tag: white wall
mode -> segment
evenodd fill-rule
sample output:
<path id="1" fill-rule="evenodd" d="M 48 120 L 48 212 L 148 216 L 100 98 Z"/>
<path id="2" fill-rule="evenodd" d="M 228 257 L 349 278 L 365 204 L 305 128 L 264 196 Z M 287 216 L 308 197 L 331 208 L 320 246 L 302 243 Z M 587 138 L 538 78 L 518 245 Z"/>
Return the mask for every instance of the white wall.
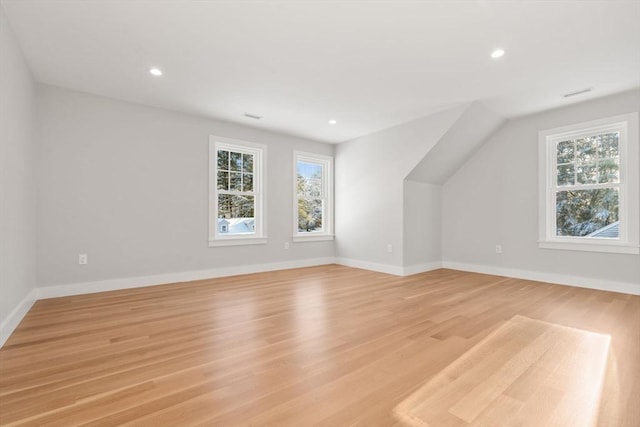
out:
<path id="1" fill-rule="evenodd" d="M 0 346 L 15 325 L 11 318 L 19 320 L 20 316 L 15 316 L 15 310 L 25 310 L 29 308 L 20 304 L 28 298 L 35 285 L 35 208 L 36 210 L 32 133 L 35 112 L 34 101 L 34 84 L 32 78 L 5 17 L 4 11 L 0 5 L 0 322 L 2 326 L 0 336 Z"/>
<path id="2" fill-rule="evenodd" d="M 386 271 L 400 273 L 403 262 L 403 191 L 404 179 L 459 118 L 468 106 L 464 105 L 340 144 L 336 148 L 336 254 L 342 260 L 354 260 L 360 262 L 350 264 Z M 394 248 L 392 254 L 386 250 L 389 244 Z"/>
<path id="3" fill-rule="evenodd" d="M 403 264 L 406 273 L 417 272 L 427 269 L 431 266 L 438 266 L 442 259 L 441 236 L 442 211 L 441 194 L 442 187 L 440 185 L 404 180 L 403 236 Z"/>
<path id="4" fill-rule="evenodd" d="M 581 277 L 606 285 L 611 281 L 637 285 L 640 292 L 640 256 L 634 255 L 552 250 L 538 248 L 538 131 L 640 110 L 640 91 L 636 90 L 510 121 L 496 132 L 478 152 L 443 185 L 443 254 L 445 262 L 545 273 L 547 278 L 566 276 Z M 499 255 L 495 253 L 495 244 L 502 244 L 503 253 Z M 640 159 L 635 159 L 636 168 Z"/>
<path id="5" fill-rule="evenodd" d="M 180 272 L 329 257 L 334 255 L 334 242 L 295 243 L 286 251 L 283 243 L 292 239 L 292 150 L 298 150 L 333 155 L 334 146 L 231 124 L 46 86 L 38 86 L 37 160 L 38 168 L 38 286 L 61 285 Z M 208 144 L 210 134 L 246 140 L 267 145 L 267 228 L 269 243 L 265 245 L 208 248 Z M 88 253 L 89 264 L 78 266 L 78 253 Z"/>

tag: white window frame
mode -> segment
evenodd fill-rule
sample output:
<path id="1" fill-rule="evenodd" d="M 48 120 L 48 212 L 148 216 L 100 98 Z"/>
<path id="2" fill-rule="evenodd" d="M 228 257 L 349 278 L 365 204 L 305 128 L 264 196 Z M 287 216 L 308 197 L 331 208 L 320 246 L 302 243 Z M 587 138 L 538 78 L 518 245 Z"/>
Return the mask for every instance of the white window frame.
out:
<path id="1" fill-rule="evenodd" d="M 329 156 L 298 151 L 294 151 L 293 156 L 293 236 L 292 240 L 295 242 L 303 242 L 329 240 L 334 240 L 334 218 L 333 209 L 334 197 L 333 174 L 333 157 Z M 320 164 L 323 168 L 323 177 L 322 181 L 323 191 L 323 230 L 320 232 L 298 232 L 298 203 L 297 180 L 297 163 L 300 161 L 309 163 Z"/>
<path id="2" fill-rule="evenodd" d="M 266 196 L 266 146 L 246 141 L 211 135 L 209 141 L 209 237 L 208 241 L 210 247 L 261 244 L 267 244 L 265 200 Z M 219 233 L 218 225 L 217 152 L 219 150 L 224 150 L 245 153 L 254 155 L 253 174 L 253 179 L 255 203 L 255 217 L 254 221 L 255 227 L 254 233 L 238 234 Z"/>
<path id="3" fill-rule="evenodd" d="M 640 254 L 639 233 L 640 223 L 639 204 L 640 194 L 639 172 L 640 166 L 638 112 L 626 114 L 547 130 L 539 131 L 539 238 L 538 242 L 539 248 L 599 252 L 634 254 Z M 619 194 L 619 217 L 620 223 L 619 238 L 615 239 L 611 238 L 556 236 L 556 191 L 562 187 L 557 186 L 556 173 L 557 141 L 579 138 L 603 133 L 610 131 L 620 131 L 619 148 L 620 158 L 619 171 L 620 175 Z"/>

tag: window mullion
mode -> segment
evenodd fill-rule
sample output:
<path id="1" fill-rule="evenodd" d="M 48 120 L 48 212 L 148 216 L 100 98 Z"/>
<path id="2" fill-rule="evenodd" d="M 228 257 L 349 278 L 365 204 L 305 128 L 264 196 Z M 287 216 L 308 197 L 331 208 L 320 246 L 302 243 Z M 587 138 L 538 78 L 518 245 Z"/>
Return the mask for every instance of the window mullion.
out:
<path id="1" fill-rule="evenodd" d="M 577 163 L 578 165 L 577 158 L 577 138 L 574 138 L 573 142 L 574 148 L 574 159 L 573 163 L 574 175 L 574 181 L 573 179 L 574 185 L 578 182 L 577 175 Z M 557 152 L 556 155 L 557 157 Z"/>

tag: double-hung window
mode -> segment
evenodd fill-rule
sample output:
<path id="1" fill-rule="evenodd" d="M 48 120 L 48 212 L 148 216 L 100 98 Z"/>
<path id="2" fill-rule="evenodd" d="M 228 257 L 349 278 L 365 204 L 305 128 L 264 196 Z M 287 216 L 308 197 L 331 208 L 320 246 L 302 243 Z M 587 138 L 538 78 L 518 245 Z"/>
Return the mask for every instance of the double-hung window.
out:
<path id="1" fill-rule="evenodd" d="M 540 154 L 540 180 L 539 247 L 546 248 L 639 254 L 638 238 L 639 230 L 639 188 L 638 113 L 633 113 L 600 120 L 539 132 Z"/>
<path id="2" fill-rule="evenodd" d="M 215 246 L 266 243 L 266 237 L 264 208 L 265 186 L 264 178 L 265 174 L 265 147 L 257 144 L 215 136 L 210 136 L 209 164 L 210 182 L 209 233 L 209 246 Z"/>
<path id="3" fill-rule="evenodd" d="M 333 240 L 333 157 L 301 152 L 294 152 L 294 241 L 327 240 Z"/>

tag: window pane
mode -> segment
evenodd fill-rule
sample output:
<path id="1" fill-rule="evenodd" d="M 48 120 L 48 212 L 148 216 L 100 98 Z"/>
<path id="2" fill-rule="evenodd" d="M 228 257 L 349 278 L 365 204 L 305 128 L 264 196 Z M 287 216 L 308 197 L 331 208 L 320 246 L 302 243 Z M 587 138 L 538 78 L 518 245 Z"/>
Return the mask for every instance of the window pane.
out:
<path id="1" fill-rule="evenodd" d="M 614 188 L 607 188 L 603 189 L 562 191 L 556 192 L 556 212 L 557 236 L 592 237 L 618 237 L 616 224 L 619 220 L 619 199 L 618 190 Z M 598 236 L 608 230 L 614 236 Z M 609 226 L 607 230 L 602 229 Z"/>
<path id="2" fill-rule="evenodd" d="M 253 174 L 248 173 L 244 173 L 246 174 L 243 174 L 243 191 L 248 192 L 252 192 L 253 190 Z"/>
<path id="3" fill-rule="evenodd" d="M 321 199 L 298 199 L 298 232 L 318 232 L 322 231 L 322 223 L 323 203 Z"/>
<path id="4" fill-rule="evenodd" d="M 247 173 L 253 173 L 253 161 L 254 155 L 252 154 L 243 154 L 243 171 Z"/>
<path id="5" fill-rule="evenodd" d="M 241 171 L 242 167 L 242 153 L 232 152 L 230 154 L 230 169 L 233 171 Z"/>
<path id="6" fill-rule="evenodd" d="M 581 138 L 576 140 L 576 160 L 580 163 L 591 163 L 595 161 L 597 150 L 596 151 L 597 143 L 597 137 L 588 137 L 586 138 Z"/>
<path id="7" fill-rule="evenodd" d="M 218 232 L 228 234 L 236 234 L 251 233 L 255 232 L 255 201 L 254 196 L 242 196 L 236 195 L 220 194 L 218 197 Z"/>
<path id="8" fill-rule="evenodd" d="M 323 172 L 323 167 L 321 164 L 298 161 L 296 165 L 298 179 L 310 180 L 312 179 L 320 181 L 322 180 Z"/>
<path id="9" fill-rule="evenodd" d="M 619 162 L 617 158 L 608 158 L 606 159 L 600 159 L 598 163 L 599 183 L 616 183 L 620 182 L 619 175 Z"/>
<path id="10" fill-rule="evenodd" d="M 574 162 L 574 140 L 568 141 L 562 141 L 557 143 L 557 164 L 570 163 Z"/>
<path id="11" fill-rule="evenodd" d="M 598 145 L 597 150 L 599 158 L 611 158 L 619 156 L 619 131 L 614 133 L 610 133 L 597 136 L 598 141 Z"/>
<path id="12" fill-rule="evenodd" d="M 574 185 L 574 167 L 573 163 L 568 165 L 561 165 L 557 167 L 557 185 L 559 186 Z"/>
<path id="13" fill-rule="evenodd" d="M 228 190 L 229 182 L 229 173 L 225 171 L 218 171 L 217 176 L 217 189 L 222 190 Z"/>
<path id="14" fill-rule="evenodd" d="M 318 198 L 322 197 L 322 181 L 318 179 L 310 179 L 305 181 L 305 197 Z"/>
<path id="15" fill-rule="evenodd" d="M 577 182 L 580 184 L 592 184 L 597 182 L 597 169 L 595 164 L 588 164 L 584 165 L 579 165 L 576 167 L 577 171 Z"/>
<path id="16" fill-rule="evenodd" d="M 230 183 L 229 190 L 232 191 L 242 191 L 242 174 L 238 172 L 231 172 L 230 175 Z"/>
<path id="17" fill-rule="evenodd" d="M 217 166 L 219 170 L 228 170 L 229 151 L 218 150 L 217 153 Z"/>
<path id="18" fill-rule="evenodd" d="M 296 165 L 297 173 L 297 192 L 299 196 L 303 197 L 318 198 L 323 197 L 323 190 L 322 186 L 323 180 L 323 166 L 320 164 L 303 162 L 299 161 Z"/>

